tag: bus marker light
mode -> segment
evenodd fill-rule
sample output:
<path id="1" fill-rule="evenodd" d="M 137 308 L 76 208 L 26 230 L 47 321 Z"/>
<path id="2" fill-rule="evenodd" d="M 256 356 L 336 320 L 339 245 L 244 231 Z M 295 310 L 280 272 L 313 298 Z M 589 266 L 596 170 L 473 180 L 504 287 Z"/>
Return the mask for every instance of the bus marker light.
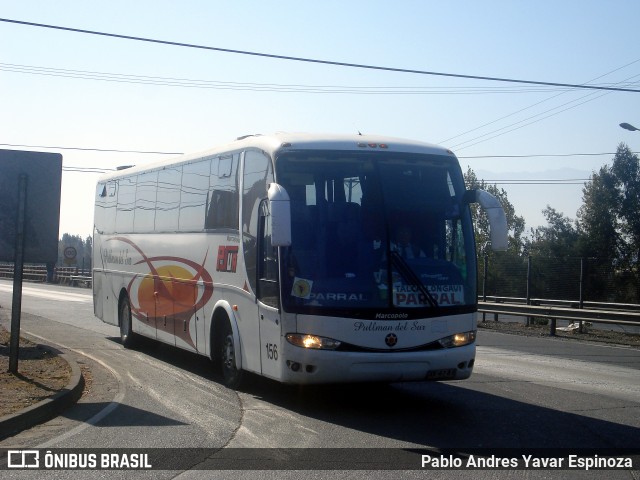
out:
<path id="1" fill-rule="evenodd" d="M 233 305 L 232 308 L 233 311 L 238 311 L 238 307 L 237 305 Z"/>
<path id="2" fill-rule="evenodd" d="M 287 365 L 292 371 L 297 372 L 299 371 L 301 365 L 297 362 L 292 362 L 294 361 L 287 360 Z"/>

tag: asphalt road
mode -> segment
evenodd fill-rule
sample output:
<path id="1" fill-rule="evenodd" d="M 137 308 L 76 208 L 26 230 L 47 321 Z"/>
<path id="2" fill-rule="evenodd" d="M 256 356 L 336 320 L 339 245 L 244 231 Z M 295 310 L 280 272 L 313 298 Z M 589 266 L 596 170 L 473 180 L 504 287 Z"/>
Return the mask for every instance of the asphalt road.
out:
<path id="1" fill-rule="evenodd" d="M 153 342 L 143 342 L 136 350 L 125 350 L 119 343 L 117 328 L 104 324 L 93 316 L 90 290 L 49 285 L 24 284 L 22 331 L 70 350 L 80 364 L 92 372 L 91 392 L 61 417 L 1 442 L 0 448 L 208 448 L 213 449 L 254 448 L 363 448 L 448 449 L 459 452 L 477 449 L 600 449 L 640 447 L 640 350 L 479 331 L 476 369 L 471 379 L 460 382 L 308 387 L 287 387 L 257 377 L 240 393 L 223 388 L 207 359 Z M 601 478 L 604 472 L 499 470 L 463 471 L 375 471 L 375 458 L 359 458 L 360 450 L 351 451 L 359 469 L 372 465 L 372 470 L 247 471 L 153 471 L 153 478 L 304 478 L 433 478 Z M 91 472 L 49 471 L 46 478 L 144 477 L 148 472 Z M 0 307 L 10 309 L 11 282 L 0 281 Z M 621 470 L 606 472 L 606 478 L 640 478 L 637 471 Z M 41 478 L 42 472 L 11 472 L 11 478 Z"/>

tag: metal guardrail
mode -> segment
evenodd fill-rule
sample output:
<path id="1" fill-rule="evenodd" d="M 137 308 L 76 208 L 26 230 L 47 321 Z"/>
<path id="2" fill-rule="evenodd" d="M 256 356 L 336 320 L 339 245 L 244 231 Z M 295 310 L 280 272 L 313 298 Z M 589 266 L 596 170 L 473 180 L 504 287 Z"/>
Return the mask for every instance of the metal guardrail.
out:
<path id="1" fill-rule="evenodd" d="M 613 310 L 578 309 L 549 306 L 524 305 L 486 302 L 478 302 L 478 312 L 484 313 L 531 317 L 577 321 L 585 321 L 614 324 L 633 325 L 640 326 L 640 314 L 633 312 L 629 312 Z"/>
<path id="2" fill-rule="evenodd" d="M 624 311 L 640 313 L 640 304 L 629 304 L 605 302 L 582 301 L 582 309 L 593 310 Z M 577 309 L 581 308 L 579 300 L 566 300 L 550 299 L 530 298 L 530 305 L 537 306 L 553 306 Z M 483 302 L 486 297 L 486 303 L 495 303 L 514 304 L 527 305 L 527 299 L 523 297 L 509 297 L 488 296 L 484 297 L 479 297 L 477 301 Z"/>
<path id="3" fill-rule="evenodd" d="M 91 287 L 92 283 L 92 278 L 91 276 L 83 275 L 72 275 L 70 278 L 70 285 L 73 286 L 78 286 L 78 284 L 83 284 L 84 286 Z"/>
<path id="4" fill-rule="evenodd" d="M 579 322 L 579 331 L 582 332 L 583 322 L 589 322 L 633 326 L 640 326 L 640 313 L 635 311 L 631 311 L 576 308 L 570 308 L 552 305 L 534 305 L 488 302 L 478 302 L 478 312 L 485 314 L 494 314 L 497 321 L 499 315 L 507 315 L 527 317 L 545 318 L 549 320 L 549 332 L 551 336 L 555 336 L 556 332 L 556 320 L 567 320 L 575 322 Z"/>
<path id="5" fill-rule="evenodd" d="M 80 283 L 90 286 L 92 280 L 90 271 L 86 272 L 76 267 L 55 267 L 53 273 L 52 279 L 53 283 L 59 283 L 74 286 Z M 46 282 L 48 273 L 46 265 L 30 264 L 23 265 L 23 279 L 28 281 L 41 282 Z M 14 267 L 13 263 L 0 263 L 0 278 L 13 278 L 14 271 Z"/>

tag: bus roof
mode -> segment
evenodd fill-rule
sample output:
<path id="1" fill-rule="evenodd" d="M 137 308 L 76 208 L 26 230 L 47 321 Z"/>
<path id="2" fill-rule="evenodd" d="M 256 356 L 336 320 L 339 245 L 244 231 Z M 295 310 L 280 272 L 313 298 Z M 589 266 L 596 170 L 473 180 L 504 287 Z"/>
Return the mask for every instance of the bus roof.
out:
<path id="1" fill-rule="evenodd" d="M 237 152 L 250 148 L 260 149 L 273 157 L 275 153 L 283 149 L 302 150 L 334 150 L 347 151 L 378 150 L 393 152 L 430 154 L 455 157 L 452 151 L 433 144 L 412 140 L 375 135 L 329 135 L 298 133 L 276 133 L 268 135 L 259 134 L 243 136 L 232 142 L 205 151 L 174 157 L 156 162 L 130 167 L 103 175 L 100 181 L 127 176 L 139 172 L 160 169 L 166 166 L 187 163 L 201 158 Z"/>

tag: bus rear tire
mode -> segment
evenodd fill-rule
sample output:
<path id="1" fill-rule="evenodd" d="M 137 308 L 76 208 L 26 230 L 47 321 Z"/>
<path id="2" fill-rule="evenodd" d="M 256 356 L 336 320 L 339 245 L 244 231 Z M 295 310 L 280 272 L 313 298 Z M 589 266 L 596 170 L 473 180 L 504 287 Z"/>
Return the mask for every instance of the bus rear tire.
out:
<path id="1" fill-rule="evenodd" d="M 219 355 L 223 384 L 227 387 L 233 389 L 238 389 L 241 385 L 245 377 L 243 370 L 236 367 L 236 346 L 234 341 L 233 334 L 229 321 L 230 320 L 226 320 L 222 329 L 219 346 L 220 346 Z"/>
<path id="2" fill-rule="evenodd" d="M 135 335 L 132 330 L 132 319 L 130 303 L 127 295 L 123 295 L 119 307 L 119 315 L 120 337 L 122 345 L 126 348 L 131 348 L 135 342 Z"/>

